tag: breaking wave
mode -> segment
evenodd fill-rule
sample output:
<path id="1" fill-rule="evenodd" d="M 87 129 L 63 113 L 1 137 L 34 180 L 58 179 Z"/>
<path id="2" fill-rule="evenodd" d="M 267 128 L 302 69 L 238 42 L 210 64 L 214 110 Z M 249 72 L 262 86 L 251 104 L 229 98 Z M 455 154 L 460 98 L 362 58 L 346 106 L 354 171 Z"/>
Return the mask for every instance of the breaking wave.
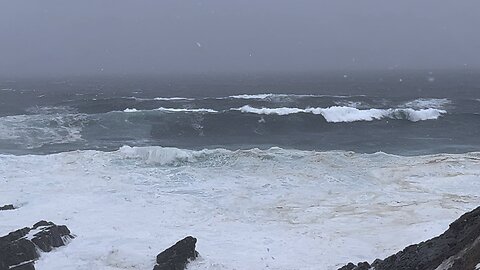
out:
<path id="1" fill-rule="evenodd" d="M 200 108 L 196 109 L 176 108 L 167 108 L 162 107 L 155 109 L 146 111 L 154 111 L 173 112 L 190 112 L 209 113 L 218 113 L 218 111 L 211 109 Z M 138 110 L 134 108 L 128 108 L 123 111 L 129 113 L 136 112 L 141 112 L 146 110 Z"/>
<path id="2" fill-rule="evenodd" d="M 146 164 L 167 165 L 178 165 L 197 162 L 201 160 L 215 159 L 215 156 L 225 156 L 231 156 L 234 151 L 224 149 L 202 150 L 198 151 L 182 149 L 171 147 L 152 146 L 146 147 L 138 147 L 122 146 L 118 151 L 126 158 L 142 159 Z"/>
<path id="3" fill-rule="evenodd" d="M 397 109 L 364 109 L 364 110 L 351 107 L 341 106 L 334 106 L 326 108 L 308 108 L 304 109 L 284 107 L 278 108 L 257 108 L 246 105 L 236 110 L 246 113 L 263 114 L 268 115 L 272 114 L 281 115 L 286 115 L 300 113 L 309 113 L 323 116 L 327 122 L 337 123 L 342 122 L 369 121 L 377 120 L 385 118 L 396 119 L 403 119 L 415 122 L 425 120 L 438 119 L 443 114 L 447 113 L 446 111 L 432 108 L 416 110 L 411 108 Z"/>
<path id="4" fill-rule="evenodd" d="M 219 111 L 213 109 L 199 108 L 194 109 L 180 108 L 166 108 L 162 107 L 151 110 L 138 110 L 134 108 L 126 108 L 123 112 L 129 113 L 151 111 L 174 112 L 210 113 L 222 113 L 230 111 L 239 111 L 243 113 L 250 113 L 264 115 L 278 115 L 282 116 L 291 114 L 306 113 L 323 116 L 327 122 L 336 123 L 344 122 L 367 121 L 379 120 L 384 118 L 409 120 L 414 122 L 426 120 L 434 120 L 447 113 L 445 110 L 431 108 L 423 109 L 402 108 L 390 109 L 359 109 L 354 107 L 342 106 L 335 106 L 324 108 L 305 108 L 305 109 L 289 107 L 271 108 L 262 107 L 260 108 L 253 107 L 249 105 L 246 105 L 239 108 L 232 108 L 227 110 Z"/>
<path id="5" fill-rule="evenodd" d="M 307 157 L 311 157 L 315 158 L 318 155 L 323 155 L 344 156 L 349 157 L 353 155 L 364 155 L 345 151 L 318 152 L 314 151 L 307 151 L 292 149 L 286 149 L 279 147 L 273 147 L 264 150 L 256 148 L 235 150 L 230 150 L 222 148 L 194 150 L 171 147 L 156 146 L 134 147 L 123 145 L 117 152 L 122 157 L 126 159 L 133 159 L 140 160 L 145 164 L 161 166 L 182 166 L 195 164 L 200 167 L 215 167 L 227 165 L 232 165 L 237 166 L 240 159 L 246 159 L 248 163 L 261 161 L 274 163 L 292 160 L 293 161 Z M 372 154 L 373 155 L 389 155 L 384 153 Z"/>
<path id="6" fill-rule="evenodd" d="M 170 101 L 187 100 L 194 100 L 193 98 L 177 97 L 156 97 L 152 100 L 165 101 Z"/>

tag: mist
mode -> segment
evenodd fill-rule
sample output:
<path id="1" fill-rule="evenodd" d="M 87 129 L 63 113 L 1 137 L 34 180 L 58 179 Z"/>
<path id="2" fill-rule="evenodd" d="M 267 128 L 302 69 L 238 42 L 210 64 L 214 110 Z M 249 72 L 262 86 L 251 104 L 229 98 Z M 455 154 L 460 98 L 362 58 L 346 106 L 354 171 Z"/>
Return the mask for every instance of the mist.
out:
<path id="1" fill-rule="evenodd" d="M 313 72 L 329 70 L 362 70 L 480 68 L 480 36 L 476 28 L 480 23 L 480 1 L 438 1 L 433 0 L 379 1 L 259 0 L 230 1 L 222 0 L 200 1 L 140 1 L 110 0 L 98 1 L 89 0 L 85 1 L 0 1 L 0 75 L 8 76 L 39 75 L 159 74 L 273 72 Z"/>

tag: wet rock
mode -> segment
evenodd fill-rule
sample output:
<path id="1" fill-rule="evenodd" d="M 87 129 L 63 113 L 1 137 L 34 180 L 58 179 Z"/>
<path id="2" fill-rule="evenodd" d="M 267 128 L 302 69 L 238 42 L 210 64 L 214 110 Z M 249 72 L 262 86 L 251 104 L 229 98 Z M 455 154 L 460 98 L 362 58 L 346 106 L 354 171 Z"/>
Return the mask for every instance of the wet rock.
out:
<path id="1" fill-rule="evenodd" d="M 13 210 L 16 208 L 11 204 L 7 205 L 5 205 L 0 207 L 0 211 L 9 210 Z"/>
<path id="2" fill-rule="evenodd" d="M 422 270 L 433 270 L 437 269 L 448 270 L 475 270 L 476 266 L 480 264 L 480 206 L 472 211 L 465 214 L 451 224 L 450 223 L 449 229 L 439 236 L 418 244 L 412 245 L 407 247 L 403 250 L 383 260 L 376 259 L 370 267 L 379 270 L 405 270 L 409 269 Z M 356 270 L 365 269 L 350 263 L 338 270 Z"/>
<path id="3" fill-rule="evenodd" d="M 28 263 L 26 264 L 15 266 L 9 269 L 12 270 L 35 270 L 35 268 L 33 263 Z"/>
<path id="4" fill-rule="evenodd" d="M 62 246 L 69 240 L 73 237 L 67 227 L 63 225 L 56 225 L 50 222 L 43 221 L 43 223 L 39 222 L 32 227 L 39 230 L 32 238 L 31 241 L 39 248 L 44 252 L 50 252 L 54 248 Z"/>
<path id="5" fill-rule="evenodd" d="M 367 270 L 371 268 L 370 264 L 367 262 L 362 262 L 357 265 L 350 263 L 344 266 L 337 270 Z"/>
<path id="6" fill-rule="evenodd" d="M 195 249 L 197 239 L 191 236 L 189 236 L 177 242 L 176 244 L 157 255 L 156 260 L 157 264 L 154 268 L 154 270 L 181 270 L 185 269 L 188 262 L 194 260 L 198 257 L 198 253 Z"/>
<path id="7" fill-rule="evenodd" d="M 10 268 L 10 270 L 35 270 L 35 268 L 33 264 L 34 263 L 29 263 L 21 265 L 20 265 Z"/>
<path id="8" fill-rule="evenodd" d="M 26 227 L 12 232 L 7 235 L 0 238 L 0 270 L 7 270 L 11 269 L 20 270 L 34 270 L 34 261 L 40 257 L 38 250 L 45 252 L 50 252 L 53 248 L 65 245 L 69 240 L 75 238 L 71 234 L 67 227 L 62 225 L 58 226 L 51 222 L 41 221 L 30 228 Z"/>

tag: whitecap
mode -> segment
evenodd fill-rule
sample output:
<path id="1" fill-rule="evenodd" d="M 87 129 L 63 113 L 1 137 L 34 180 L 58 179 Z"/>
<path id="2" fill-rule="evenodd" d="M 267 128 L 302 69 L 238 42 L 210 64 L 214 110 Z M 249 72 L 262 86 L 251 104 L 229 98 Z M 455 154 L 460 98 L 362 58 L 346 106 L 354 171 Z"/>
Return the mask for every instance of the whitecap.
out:
<path id="1" fill-rule="evenodd" d="M 231 109 L 234 110 L 238 110 L 245 113 L 263 114 L 268 115 L 272 114 L 281 115 L 287 115 L 296 113 L 305 112 L 305 110 L 297 108 L 279 107 L 281 108 L 264 108 L 266 107 L 260 108 L 255 108 L 248 105 L 246 105 L 242 107 L 237 109 Z"/>
<path id="2" fill-rule="evenodd" d="M 384 110 L 378 109 L 369 109 L 363 110 L 351 107 L 339 106 L 333 106 L 326 108 L 307 108 L 304 112 L 310 112 L 314 114 L 318 114 L 323 116 L 327 122 L 331 122 L 335 123 L 344 122 L 367 121 L 377 120 L 387 116 L 389 112 Z"/>
<path id="3" fill-rule="evenodd" d="M 255 94 L 251 95 L 247 94 L 243 94 L 239 95 L 233 95 L 226 98 L 239 99 L 265 99 L 274 96 L 274 94 Z M 284 95 L 276 95 L 279 96 L 286 96 Z M 220 98 L 223 99 L 225 98 Z"/>
<path id="4" fill-rule="evenodd" d="M 285 115 L 301 113 L 309 113 L 323 116 L 327 122 L 337 123 L 342 122 L 369 121 L 385 118 L 396 119 L 404 119 L 415 122 L 425 120 L 430 120 L 439 118 L 442 115 L 447 113 L 445 110 L 433 109 L 434 108 L 415 110 L 411 108 L 401 109 L 358 109 L 353 107 L 339 106 L 334 106 L 326 108 L 304 108 L 306 109 L 284 107 L 276 108 L 257 108 L 247 105 L 233 110 L 237 110 L 246 113 L 262 114 L 269 115 L 273 114 L 278 115 Z"/>
<path id="5" fill-rule="evenodd" d="M 218 111 L 211 109 L 199 108 L 195 109 L 179 108 L 171 108 L 159 107 L 161 108 L 153 109 L 157 111 L 172 112 L 193 112 L 210 113 L 218 113 Z"/>
<path id="6" fill-rule="evenodd" d="M 122 111 L 128 113 L 140 112 L 153 111 L 172 112 L 189 112 L 208 113 L 218 113 L 218 111 L 211 109 L 199 108 L 195 109 L 179 108 L 169 108 L 162 107 L 151 110 L 139 110 L 135 108 L 127 108 Z"/>
<path id="7" fill-rule="evenodd" d="M 156 97 L 154 98 L 153 99 L 153 100 L 162 101 L 171 101 L 188 100 L 194 100 L 194 98 L 177 97 Z"/>
<path id="8" fill-rule="evenodd" d="M 134 108 L 127 108 L 123 111 L 129 113 L 134 112 L 138 112 L 138 110 Z"/>

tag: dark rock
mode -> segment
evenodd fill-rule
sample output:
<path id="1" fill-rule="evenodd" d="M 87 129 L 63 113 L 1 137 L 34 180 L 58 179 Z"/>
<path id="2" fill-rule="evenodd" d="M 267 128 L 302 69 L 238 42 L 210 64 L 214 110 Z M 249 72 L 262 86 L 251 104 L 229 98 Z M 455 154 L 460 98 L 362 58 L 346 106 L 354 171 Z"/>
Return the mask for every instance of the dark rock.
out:
<path id="1" fill-rule="evenodd" d="M 33 225 L 33 229 L 37 229 L 38 227 L 42 227 L 56 225 L 52 222 L 48 222 L 43 220 L 41 221 L 40 221 L 36 223 Z"/>
<path id="2" fill-rule="evenodd" d="M 339 270 L 352 270 L 357 267 L 356 266 L 356 265 L 350 262 L 351 263 L 349 263 L 346 265 L 338 269 Z"/>
<path id="3" fill-rule="evenodd" d="M 338 269 L 339 270 L 367 270 L 371 268 L 370 264 L 367 262 L 362 262 L 357 265 L 350 263 Z"/>
<path id="4" fill-rule="evenodd" d="M 371 268 L 370 264 L 367 262 L 361 262 L 363 263 L 359 263 L 355 269 L 358 270 L 367 270 Z"/>
<path id="5" fill-rule="evenodd" d="M 7 210 L 14 210 L 15 208 L 14 206 L 10 204 L 11 205 L 5 205 L 0 207 L 0 211 Z"/>
<path id="6" fill-rule="evenodd" d="M 6 270 L 10 269 L 21 270 L 34 270 L 34 261 L 38 259 L 40 255 L 37 250 L 38 249 L 45 252 L 49 252 L 55 247 L 59 247 L 65 245 L 68 241 L 70 239 L 74 238 L 66 226 L 58 226 L 51 222 L 41 221 L 33 226 L 32 228 L 23 228 L 10 233 L 6 236 L 0 237 L 0 270 Z"/>
<path id="7" fill-rule="evenodd" d="M 27 227 L 20 229 L 9 233 L 8 235 L 1 237 L 0 238 L 0 248 L 2 245 L 2 243 L 5 243 L 14 241 L 19 239 L 23 237 L 29 233 L 31 229 Z"/>
<path id="8" fill-rule="evenodd" d="M 31 263 L 27 263 L 10 268 L 10 270 L 35 270 L 34 264 L 32 261 Z"/>
<path id="9" fill-rule="evenodd" d="M 407 270 L 411 269 L 418 270 L 434 270 L 438 268 L 446 270 L 476 270 L 476 265 L 480 264 L 480 206 L 472 211 L 465 214 L 451 224 L 450 223 L 449 229 L 439 236 L 418 244 L 412 245 L 407 247 L 403 250 L 383 260 L 376 259 L 371 266 L 376 270 Z M 370 269 L 368 268 L 360 268 L 350 263 L 338 270 L 351 270 Z M 355 268 L 347 268 L 353 265 Z"/>
<path id="10" fill-rule="evenodd" d="M 198 253 L 195 249 L 197 239 L 191 236 L 189 236 L 177 242 L 176 244 L 157 255 L 156 260 L 157 264 L 154 268 L 154 270 L 184 270 L 189 261 L 195 260 L 198 256 Z"/>
<path id="11" fill-rule="evenodd" d="M 10 266 L 17 265 L 27 262 L 33 261 L 39 258 L 39 254 L 36 250 L 35 245 L 30 241 L 24 238 L 21 238 L 10 243 L 0 248 L 2 258 L 6 265 Z"/>
<path id="12" fill-rule="evenodd" d="M 53 248 L 63 246 L 70 239 L 74 237 L 70 233 L 69 229 L 65 226 L 50 225 L 44 229 L 40 230 L 39 232 L 34 234 L 33 238 L 31 240 L 34 244 L 44 252 L 50 252 Z"/>
<path id="13" fill-rule="evenodd" d="M 12 270 L 35 270 L 34 263 L 32 262 L 33 263 L 28 263 L 12 267 L 12 268 L 9 269 Z"/>

